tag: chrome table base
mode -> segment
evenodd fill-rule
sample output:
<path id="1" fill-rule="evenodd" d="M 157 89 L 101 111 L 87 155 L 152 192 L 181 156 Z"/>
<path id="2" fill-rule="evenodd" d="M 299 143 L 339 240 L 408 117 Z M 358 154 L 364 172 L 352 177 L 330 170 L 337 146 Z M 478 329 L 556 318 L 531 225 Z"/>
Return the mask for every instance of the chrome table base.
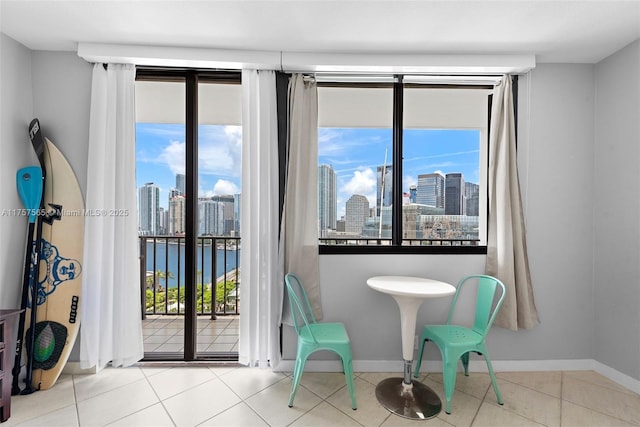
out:
<path id="1" fill-rule="evenodd" d="M 411 379 L 412 365 L 412 361 L 404 360 L 404 378 L 388 378 L 380 382 L 376 388 L 376 396 L 379 402 L 388 410 L 393 413 L 406 418 L 415 419 L 429 419 L 437 416 L 440 412 L 442 407 L 441 400 L 434 391 L 422 383 Z"/>
<path id="2" fill-rule="evenodd" d="M 409 384 L 405 384 L 403 378 L 388 378 L 380 382 L 376 388 L 376 396 L 378 400 L 385 408 L 393 413 L 406 418 L 417 419 L 428 419 L 437 416 L 440 412 L 442 407 L 441 400 L 434 391 L 422 383 L 414 380 Z"/>

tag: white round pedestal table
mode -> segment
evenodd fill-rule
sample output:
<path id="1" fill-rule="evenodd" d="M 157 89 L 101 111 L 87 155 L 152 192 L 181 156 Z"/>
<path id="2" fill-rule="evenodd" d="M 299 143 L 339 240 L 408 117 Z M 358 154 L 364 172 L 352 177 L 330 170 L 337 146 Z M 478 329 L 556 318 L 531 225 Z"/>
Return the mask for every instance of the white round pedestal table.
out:
<path id="1" fill-rule="evenodd" d="M 421 382 L 411 379 L 412 372 L 414 336 L 416 329 L 416 323 L 417 313 L 424 299 L 449 296 L 455 294 L 455 287 L 450 284 L 432 279 L 406 276 L 378 276 L 367 279 L 367 285 L 374 290 L 391 295 L 397 303 L 399 308 L 401 317 L 402 351 L 404 362 L 404 378 L 388 378 L 380 382 L 376 388 L 376 396 L 379 402 L 388 410 L 403 417 L 415 419 L 428 419 L 437 416 L 442 407 L 441 400 L 434 391 Z"/>

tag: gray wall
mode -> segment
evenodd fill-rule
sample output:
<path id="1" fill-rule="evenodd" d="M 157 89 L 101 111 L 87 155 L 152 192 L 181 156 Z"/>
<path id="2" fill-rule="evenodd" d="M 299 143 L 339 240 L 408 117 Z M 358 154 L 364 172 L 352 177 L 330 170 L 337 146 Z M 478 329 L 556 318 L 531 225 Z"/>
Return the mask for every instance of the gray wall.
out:
<path id="1" fill-rule="evenodd" d="M 91 94 L 92 65 L 81 59 L 74 52 L 57 52 L 33 51 L 32 58 L 34 116 L 40 119 L 43 134 L 54 142 L 68 160 L 76 175 L 83 193 L 86 189 L 88 142 L 89 134 L 89 114 Z"/>
<path id="2" fill-rule="evenodd" d="M 31 66 L 32 62 L 30 50 L 0 32 L 0 209 L 6 213 L 0 217 L 0 308 L 18 308 L 21 293 L 22 271 L 26 238 L 27 218 L 23 216 L 9 216 L 5 210 L 24 208 L 16 191 L 16 173 L 19 168 L 38 164 L 29 140 L 27 127 L 33 116 L 33 102 Z"/>
<path id="3" fill-rule="evenodd" d="M 595 323 L 593 331 L 595 344 L 594 358 L 606 365 L 640 380 L 640 199 L 638 191 L 640 180 L 640 169 L 638 165 L 640 158 L 640 40 L 632 44 L 601 62 L 595 68 L 596 110 L 595 131 L 595 162 L 593 183 L 594 203 L 594 305 Z"/>
<path id="4" fill-rule="evenodd" d="M 594 74 L 592 65 L 539 64 L 529 75 L 520 78 L 518 156 L 528 232 L 528 247 L 534 291 L 541 323 L 534 330 L 514 332 L 494 327 L 488 340 L 493 360 L 553 360 L 593 358 L 593 306 L 592 283 L 593 247 L 592 190 L 594 101 L 593 96 Z M 485 256 L 408 256 L 391 255 L 387 256 L 320 256 L 322 296 L 326 319 L 345 321 L 352 339 L 354 360 L 401 360 L 399 314 L 396 304 L 390 297 L 370 290 L 366 285 L 366 279 L 372 275 L 393 274 L 422 275 L 454 283 L 465 275 L 484 272 Z M 418 313 L 418 324 L 444 321 L 450 298 L 426 300 Z M 288 326 L 285 335 L 285 359 L 295 355 L 295 337 Z M 426 356 L 439 360 L 438 350 L 433 350 Z"/>

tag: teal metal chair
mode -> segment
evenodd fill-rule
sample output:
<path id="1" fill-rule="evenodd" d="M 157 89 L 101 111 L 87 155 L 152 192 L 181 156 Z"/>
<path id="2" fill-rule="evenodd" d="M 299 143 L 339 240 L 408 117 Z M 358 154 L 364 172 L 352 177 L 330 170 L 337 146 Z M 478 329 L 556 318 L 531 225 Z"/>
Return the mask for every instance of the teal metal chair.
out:
<path id="1" fill-rule="evenodd" d="M 445 410 L 447 414 L 451 414 L 451 401 L 455 387 L 458 360 L 461 359 L 465 375 L 468 376 L 469 353 L 474 352 L 483 356 L 486 362 L 498 403 L 502 405 L 503 401 L 496 380 L 495 376 L 485 343 L 486 336 L 503 301 L 506 290 L 504 284 L 499 280 L 493 277 L 484 275 L 472 275 L 464 278 L 459 282 L 453 300 L 451 304 L 447 321 L 445 325 L 427 325 L 423 327 L 420 339 L 421 345 L 415 370 L 414 377 L 418 377 L 426 341 L 433 341 L 441 351 L 443 362 L 443 375 L 444 389 L 446 401 Z M 477 289 L 475 316 L 472 328 L 450 324 L 452 319 L 458 298 L 462 290 L 468 284 L 475 284 Z M 494 303 L 498 289 L 500 291 L 497 301 Z"/>
<path id="2" fill-rule="evenodd" d="M 349 337 L 343 323 L 317 322 L 313 313 L 306 293 L 299 278 L 294 274 L 290 273 L 285 276 L 285 280 L 293 322 L 298 336 L 297 353 L 293 376 L 293 383 L 288 405 L 291 408 L 304 370 L 307 358 L 313 353 L 319 350 L 327 350 L 335 352 L 341 357 L 348 390 L 350 395 L 353 409 L 357 409 L 354 386 L 351 349 Z"/>

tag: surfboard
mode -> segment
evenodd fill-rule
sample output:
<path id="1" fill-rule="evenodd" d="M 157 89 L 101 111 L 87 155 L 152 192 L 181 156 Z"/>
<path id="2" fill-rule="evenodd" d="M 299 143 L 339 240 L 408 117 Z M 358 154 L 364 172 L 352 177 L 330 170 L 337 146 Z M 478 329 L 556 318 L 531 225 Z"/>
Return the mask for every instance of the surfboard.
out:
<path id="1" fill-rule="evenodd" d="M 45 179 L 42 205 L 44 212 L 43 219 L 36 304 L 37 303 L 33 357 L 32 385 L 36 389 L 48 389 L 54 385 L 65 365 L 74 345 L 80 325 L 81 282 L 84 227 L 84 200 L 75 173 L 62 153 L 46 136 L 39 157 L 45 171 Z M 31 313 L 34 303 L 30 297 L 27 307 L 25 330 L 29 336 Z"/>

